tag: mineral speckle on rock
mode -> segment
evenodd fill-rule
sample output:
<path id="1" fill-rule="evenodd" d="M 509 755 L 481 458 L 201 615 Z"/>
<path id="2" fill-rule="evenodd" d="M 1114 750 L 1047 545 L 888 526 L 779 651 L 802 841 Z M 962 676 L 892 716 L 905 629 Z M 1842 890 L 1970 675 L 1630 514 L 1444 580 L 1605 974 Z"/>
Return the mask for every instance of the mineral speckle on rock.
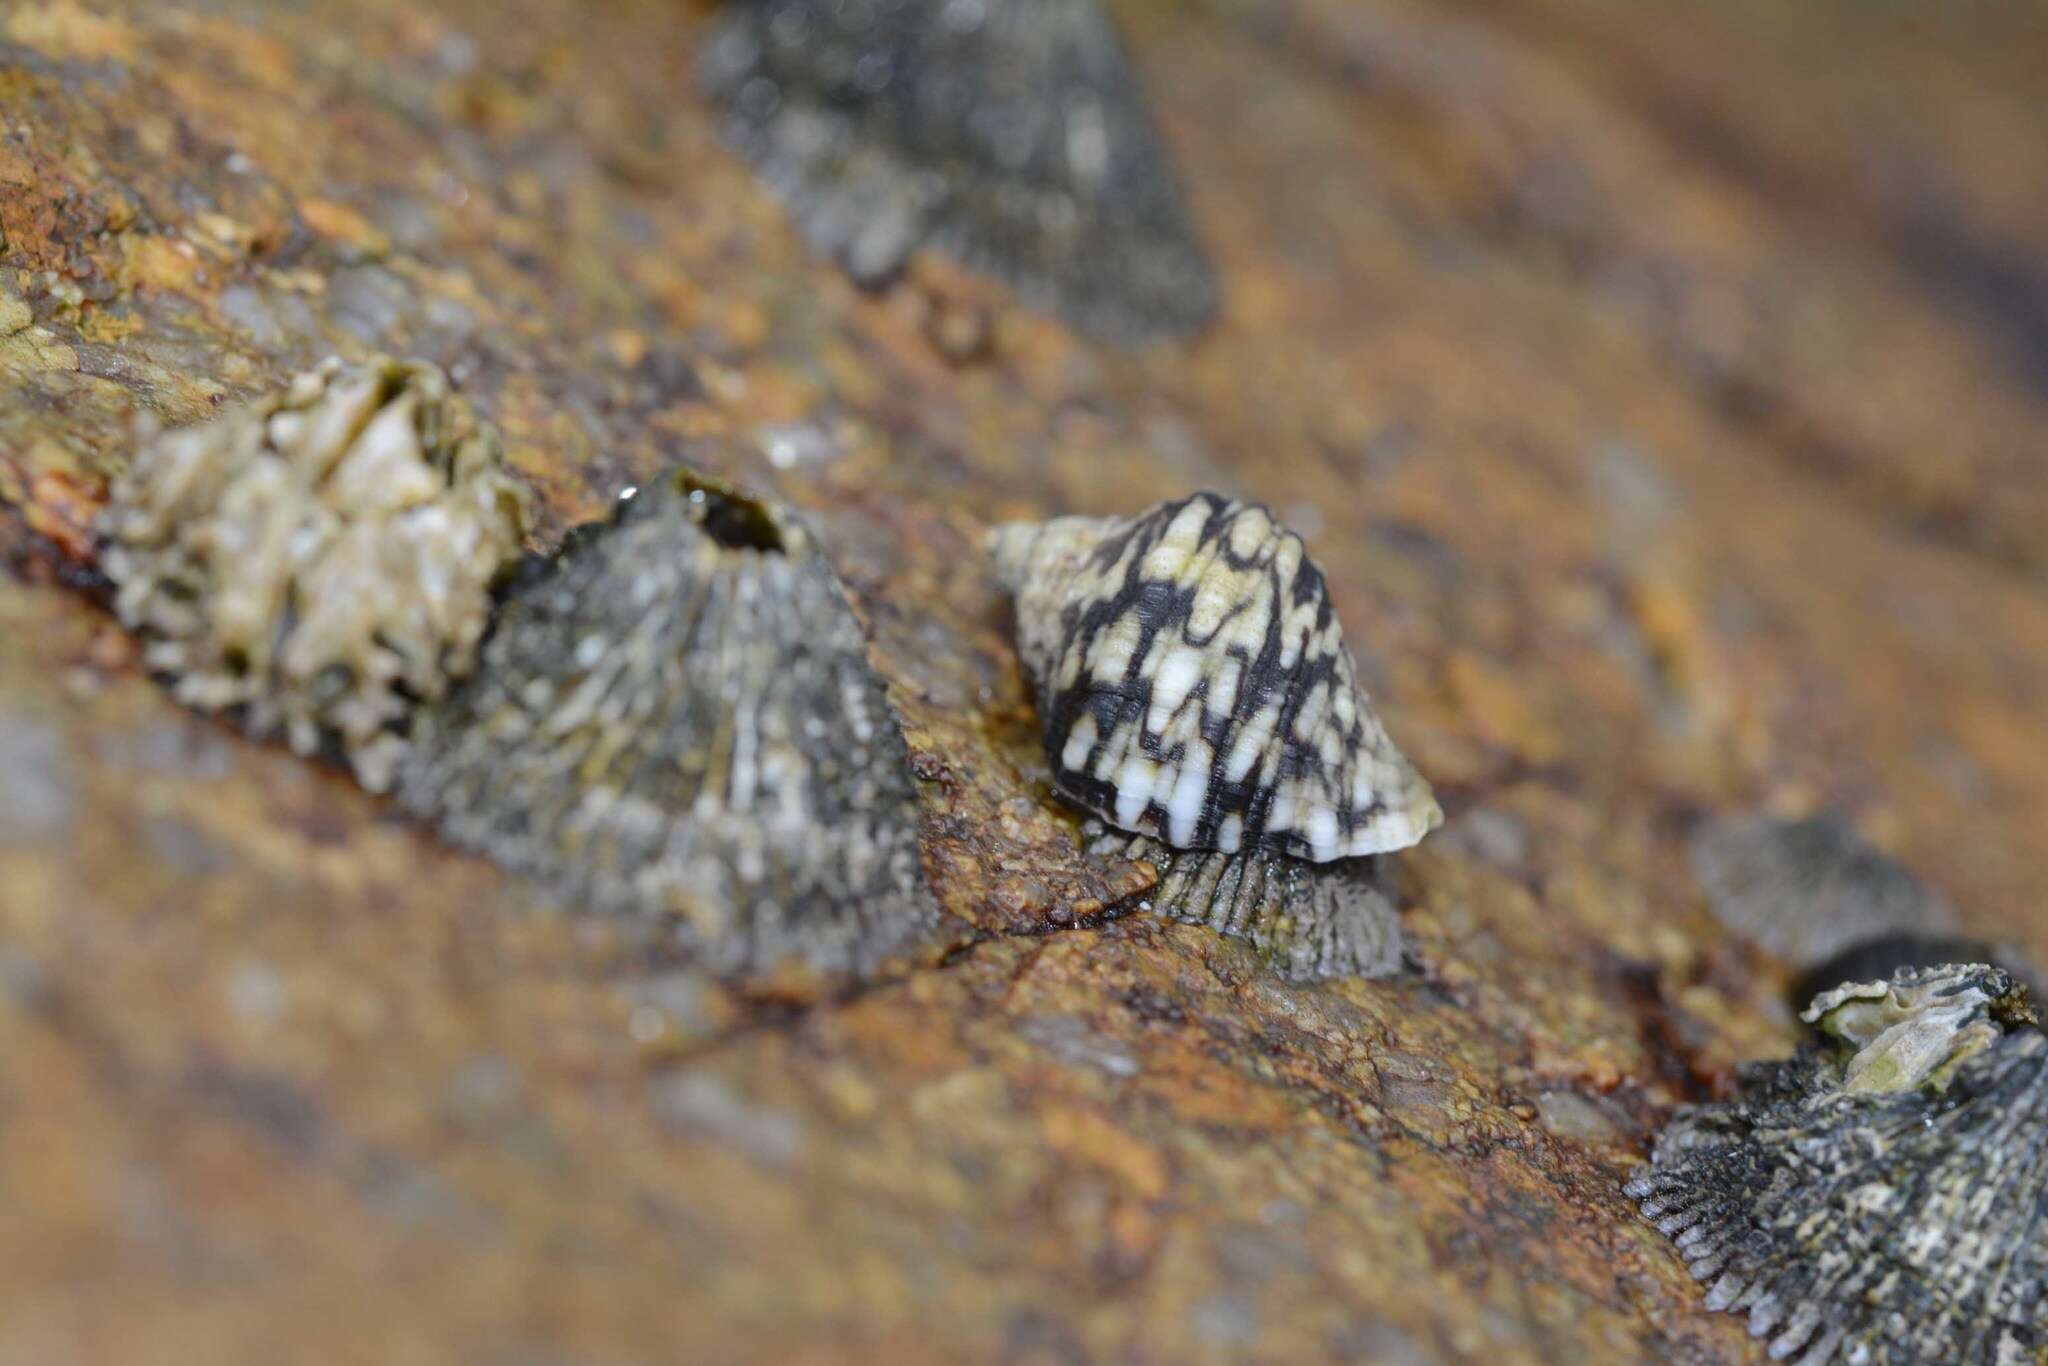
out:
<path id="1" fill-rule="evenodd" d="M 1902 971 L 1885 982 L 1846 984 L 1815 999 L 1806 1015 L 1830 1041 L 1789 1060 L 1744 1068 L 1742 1095 L 1732 1103 L 1687 1108 L 1658 1139 L 1652 1170 L 1627 1187 L 1647 1218 L 1675 1240 L 1713 1308 L 1743 1312 L 1774 1358 L 1800 1361 L 2005 1363 L 2037 1360 L 2048 1344 L 2048 1249 L 2037 1226 L 2048 1191 L 2048 1047 L 2020 990 L 2005 972 L 1980 964 Z"/>
<path id="2" fill-rule="evenodd" d="M 1207 322 L 1217 303 L 1213 275 L 1114 25 L 1096 0 L 898 0 L 850 5 L 826 0 L 743 0 L 727 8 L 700 59 L 703 80 L 723 112 L 726 135 L 790 209 L 813 248 L 837 258 L 864 284 L 893 276 L 913 250 L 929 241 L 1008 281 L 1034 303 L 1054 309 L 1082 328 L 1120 341 L 1191 332 Z"/>
<path id="3" fill-rule="evenodd" d="M 1401 970 L 1403 941 L 1395 906 L 1375 884 L 1371 863 L 1354 858 L 1318 865 L 1257 846 L 1235 853 L 1175 850 L 1151 838 L 1091 825 L 1090 854 L 1149 862 L 1159 871 L 1159 883 L 1143 896 L 1142 907 L 1175 920 L 1248 941 L 1271 967 L 1288 980 L 1303 981 L 1348 976 L 1382 979 Z"/>
<path id="4" fill-rule="evenodd" d="M 1035 681 L 1045 748 L 1059 792 L 1123 830 L 1148 835 L 1176 849 L 1231 852 L 1258 847 L 1318 862 L 1401 849 L 1417 842 L 1442 820 L 1430 788 L 1388 738 L 1359 683 L 1321 575 L 1299 537 L 1279 526 L 1265 508 L 1202 492 L 1128 518 L 1069 518 L 997 528 L 988 540 L 1000 579 L 1014 595 L 1020 654 Z"/>
<path id="5" fill-rule="evenodd" d="M 1955 931 L 1955 912 L 1902 865 L 1867 842 L 1844 818 L 1833 813 L 1792 821 L 1753 816 L 1710 823 L 1693 838 L 1691 866 L 1715 914 L 1730 930 L 1755 940 L 1772 954 L 1808 968 L 1867 940 L 1898 933 L 1941 935 Z"/>
<path id="6" fill-rule="evenodd" d="M 283 734 L 300 753 L 335 744 L 372 790 L 388 785 L 410 711 L 469 670 L 489 618 L 491 585 L 516 561 L 528 517 L 526 492 L 502 467 L 498 436 L 430 365 L 381 360 L 352 367 L 331 359 L 277 393 L 216 420 L 150 438 L 115 485 L 100 527 L 119 617 L 144 637 L 146 667 L 167 677 L 178 700 L 207 711 L 236 708 L 257 735 Z"/>
<path id="7" fill-rule="evenodd" d="M 938 913 L 920 869 L 916 805 L 904 743 L 840 586 L 804 528 L 783 509 L 678 475 L 628 499 L 611 523 L 574 531 L 556 560 L 525 575 L 508 593 L 476 678 L 420 718 L 400 797 L 454 839 L 550 886 L 568 903 L 618 915 L 669 917 L 679 938 L 721 973 L 770 973 L 789 963 L 827 975 L 865 973 L 934 928 Z"/>

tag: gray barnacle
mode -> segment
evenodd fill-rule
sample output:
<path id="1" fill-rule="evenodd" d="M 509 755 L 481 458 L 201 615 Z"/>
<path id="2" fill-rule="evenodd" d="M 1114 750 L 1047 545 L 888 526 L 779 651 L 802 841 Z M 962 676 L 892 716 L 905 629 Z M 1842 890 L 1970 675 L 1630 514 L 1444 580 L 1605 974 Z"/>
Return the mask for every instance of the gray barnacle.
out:
<path id="1" fill-rule="evenodd" d="M 387 786 L 411 709 L 468 671 L 489 619 L 491 586 L 517 559 L 528 516 L 526 493 L 503 469 L 497 436 L 432 366 L 382 359 L 353 367 L 331 359 L 275 394 L 212 421 L 147 440 L 114 488 L 100 526 L 118 616 L 145 638 L 144 659 L 184 703 L 207 710 L 239 709 L 252 733 L 284 735 L 302 753 L 336 742 L 367 787 Z"/>
<path id="2" fill-rule="evenodd" d="M 723 113 L 725 135 L 787 207 L 814 249 L 837 258 L 863 284 L 887 279 L 917 247 L 931 242 L 997 275 L 1083 328 L 1121 341 L 1192 332 L 1214 313 L 1217 286 L 1114 24 L 1097 0 L 915 0 L 852 4 L 828 0 L 736 0 L 722 15 L 704 48 L 700 77 Z"/>
<path id="3" fill-rule="evenodd" d="M 1999 1363 L 2037 1360 L 2048 1347 L 2048 1249 L 2036 1226 L 2048 1197 L 2048 1046 L 2020 989 L 2005 972 L 1982 964 L 1952 965 L 1903 970 L 1884 982 L 1845 984 L 1816 998 L 1807 1014 L 1828 1041 L 1789 1060 L 1744 1068 L 1742 1093 L 1734 1102 L 1684 1108 L 1656 1143 L 1652 1170 L 1627 1186 L 1647 1219 L 1673 1238 L 1714 1309 L 1743 1312 L 1775 1360 Z"/>
<path id="4" fill-rule="evenodd" d="M 1418 842 L 1443 818 L 1429 787 L 1389 739 L 1358 680 L 1322 577 L 1299 537 L 1280 526 L 1265 508 L 1199 492 L 1128 518 L 1069 518 L 997 528 L 989 540 L 999 578 L 1014 595 L 1020 654 L 1036 685 L 1045 748 L 1059 792 L 1121 829 L 1151 836 L 1176 849 L 1234 852 L 1255 846 L 1317 862 L 1398 850 Z"/>
<path id="5" fill-rule="evenodd" d="M 1955 931 L 1955 912 L 1902 865 L 1868 843 L 1843 817 L 1830 813 L 1789 822 L 1759 815 L 1709 823 L 1693 837 L 1691 865 L 1715 915 L 1732 931 L 1754 939 L 1772 954 L 1808 969 L 1865 942 L 1892 935 L 1941 936 Z"/>
<path id="6" fill-rule="evenodd" d="M 778 973 L 789 965 L 826 975 L 865 974 L 933 929 L 938 914 L 920 866 L 917 810 L 906 748 L 841 587 L 805 529 L 787 510 L 684 475 L 663 480 L 623 504 L 610 524 L 576 530 L 552 562 L 534 567 L 508 590 L 476 677 L 419 718 L 399 797 L 450 837 L 550 886 L 568 903 L 616 915 L 659 918 L 716 972 Z"/>

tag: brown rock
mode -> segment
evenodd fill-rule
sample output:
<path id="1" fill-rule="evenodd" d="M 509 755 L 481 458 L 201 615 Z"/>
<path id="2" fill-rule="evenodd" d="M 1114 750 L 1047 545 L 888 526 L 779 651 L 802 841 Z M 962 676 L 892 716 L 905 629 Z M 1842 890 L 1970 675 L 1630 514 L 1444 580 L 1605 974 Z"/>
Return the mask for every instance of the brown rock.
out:
<path id="1" fill-rule="evenodd" d="M 580 1360 L 1749 1360 L 1757 1350 L 1620 1194 L 1632 1141 L 1743 1058 L 1791 1046 L 1781 966 L 1729 945 L 1683 871 L 1690 825 L 1782 793 L 1889 820 L 1894 849 L 1980 936 L 2043 951 L 2048 668 L 2040 321 L 2048 177 L 2037 96 L 2047 59 L 2020 6 L 1952 6 L 1935 25 L 1850 5 L 1369 4 L 1118 7 L 1224 287 L 1220 319 L 1195 346 L 1104 350 L 976 283 L 990 337 L 928 333 L 930 306 L 864 297 L 802 247 L 776 203 L 719 144 L 689 72 L 702 16 L 669 0 L 434 0 L 220 6 L 171 0 L 62 0 L 11 9 L 0 53 L 0 285 L 9 299 L 0 377 L 0 1360 Z M 419 355 L 457 376 L 536 495 L 541 545 L 680 457 L 798 504 L 852 592 L 914 757 L 933 892 L 979 935 L 936 962 L 808 1006 L 734 996 L 659 941 L 589 917 L 539 913 L 523 885 L 409 827 L 342 776 L 185 712 L 96 640 L 109 618 L 81 591 L 94 549 L 63 534 L 122 467 L 135 414 L 187 424 L 330 353 Z M 1364 682 L 1444 801 L 1448 825 L 1393 872 L 1418 971 L 1383 982 L 1287 985 L 1209 930 L 1105 911 L 1148 884 L 1146 866 L 1091 861 L 1047 784 L 1004 604 L 974 546 L 997 520 L 1127 512 L 1202 486 L 1261 500 L 1314 536 Z"/>

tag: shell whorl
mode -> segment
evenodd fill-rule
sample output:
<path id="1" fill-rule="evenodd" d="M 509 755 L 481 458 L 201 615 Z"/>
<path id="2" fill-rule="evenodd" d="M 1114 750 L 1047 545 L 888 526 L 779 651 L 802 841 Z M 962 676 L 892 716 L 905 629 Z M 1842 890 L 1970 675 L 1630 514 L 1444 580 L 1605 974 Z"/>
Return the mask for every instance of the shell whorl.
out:
<path id="1" fill-rule="evenodd" d="M 1323 580 L 1299 536 L 1281 527 L 1265 508 L 1204 492 L 1125 518 L 1068 518 L 996 528 L 988 540 L 998 577 L 1015 596 L 1019 651 L 1035 682 L 1046 751 L 1057 787 L 1065 796 L 1125 830 L 1153 836 L 1176 848 L 1233 851 L 1256 844 L 1318 862 L 1410 847 L 1442 821 L 1429 787 L 1389 739 L 1358 681 Z"/>

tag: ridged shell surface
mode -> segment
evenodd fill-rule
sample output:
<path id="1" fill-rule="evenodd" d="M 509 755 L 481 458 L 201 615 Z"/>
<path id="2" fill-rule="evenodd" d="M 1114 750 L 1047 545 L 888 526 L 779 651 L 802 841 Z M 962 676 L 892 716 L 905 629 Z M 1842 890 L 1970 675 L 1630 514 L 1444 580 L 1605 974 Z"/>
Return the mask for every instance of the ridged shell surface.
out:
<path id="1" fill-rule="evenodd" d="M 1685 1109 L 1657 1143 L 1653 1170 L 1627 1188 L 1651 1222 L 1674 1239 L 1714 1309 L 1742 1313 L 1773 1359 L 1813 1363 L 2035 1363 L 2048 1348 L 2048 1244 L 2040 1228 L 2048 1206 L 2048 1045 L 2009 976 L 1985 965 L 1951 965 L 1903 972 L 1882 983 L 1847 984 L 1815 1000 L 1807 1015 L 1831 1040 L 1790 1060 L 1745 1068 L 1737 1101 Z"/>
<path id="2" fill-rule="evenodd" d="M 915 248 L 931 242 L 1013 284 L 1026 297 L 1094 333 L 1123 341 L 1190 332 L 1205 323 L 1217 305 L 1215 280 L 1116 29 L 1096 0 L 733 0 L 708 38 L 700 64 L 703 83 L 722 108 L 727 137 L 787 205 L 814 249 L 838 258 L 862 282 L 885 280 Z"/>
<path id="3" fill-rule="evenodd" d="M 1403 939 L 1395 906 L 1376 884 L 1373 865 L 1358 859 L 1316 865 L 1257 846 L 1232 855 L 1211 851 L 1176 851 L 1148 837 L 1101 829 L 1098 822 L 1087 847 L 1094 856 L 1148 861 L 1159 871 L 1159 883 L 1142 896 L 1141 909 L 1247 941 L 1280 976 L 1297 982 L 1346 977 L 1385 978 L 1401 970 Z"/>
<path id="4" fill-rule="evenodd" d="M 1233 852 L 1256 846 L 1318 862 L 1412 846 L 1442 820 L 1429 787 L 1390 740 L 1359 685 L 1322 577 L 1299 537 L 1279 526 L 1266 508 L 1200 492 L 1129 518 L 1070 518 L 998 528 L 989 539 L 999 577 L 1014 595 L 1020 654 L 1036 685 L 1045 749 L 1059 791 L 1120 829 L 1153 837 L 1176 849 Z"/>
<path id="5" fill-rule="evenodd" d="M 578 530 L 551 564 L 535 567 L 510 590 L 476 676 L 444 704 L 421 715 L 400 793 L 410 807 L 436 820 L 445 834 L 553 887 L 566 901 L 606 913 L 669 918 L 678 937 L 718 972 L 755 974 L 797 963 L 823 974 L 864 974 L 932 929 L 938 914 L 920 868 L 914 788 L 898 727 L 836 579 L 805 531 L 785 510 L 683 478 L 642 491 L 611 525 Z"/>
<path id="6" fill-rule="evenodd" d="M 1955 912 L 1897 861 L 1872 845 L 1842 816 L 1827 813 L 1797 820 L 1747 816 L 1710 823 L 1695 834 L 1691 849 L 1692 867 L 1714 913 L 1729 929 L 1753 939 L 1770 952 L 1801 967 L 1811 967 L 1861 943 L 1894 934 L 1945 936 L 1956 929 Z"/>

